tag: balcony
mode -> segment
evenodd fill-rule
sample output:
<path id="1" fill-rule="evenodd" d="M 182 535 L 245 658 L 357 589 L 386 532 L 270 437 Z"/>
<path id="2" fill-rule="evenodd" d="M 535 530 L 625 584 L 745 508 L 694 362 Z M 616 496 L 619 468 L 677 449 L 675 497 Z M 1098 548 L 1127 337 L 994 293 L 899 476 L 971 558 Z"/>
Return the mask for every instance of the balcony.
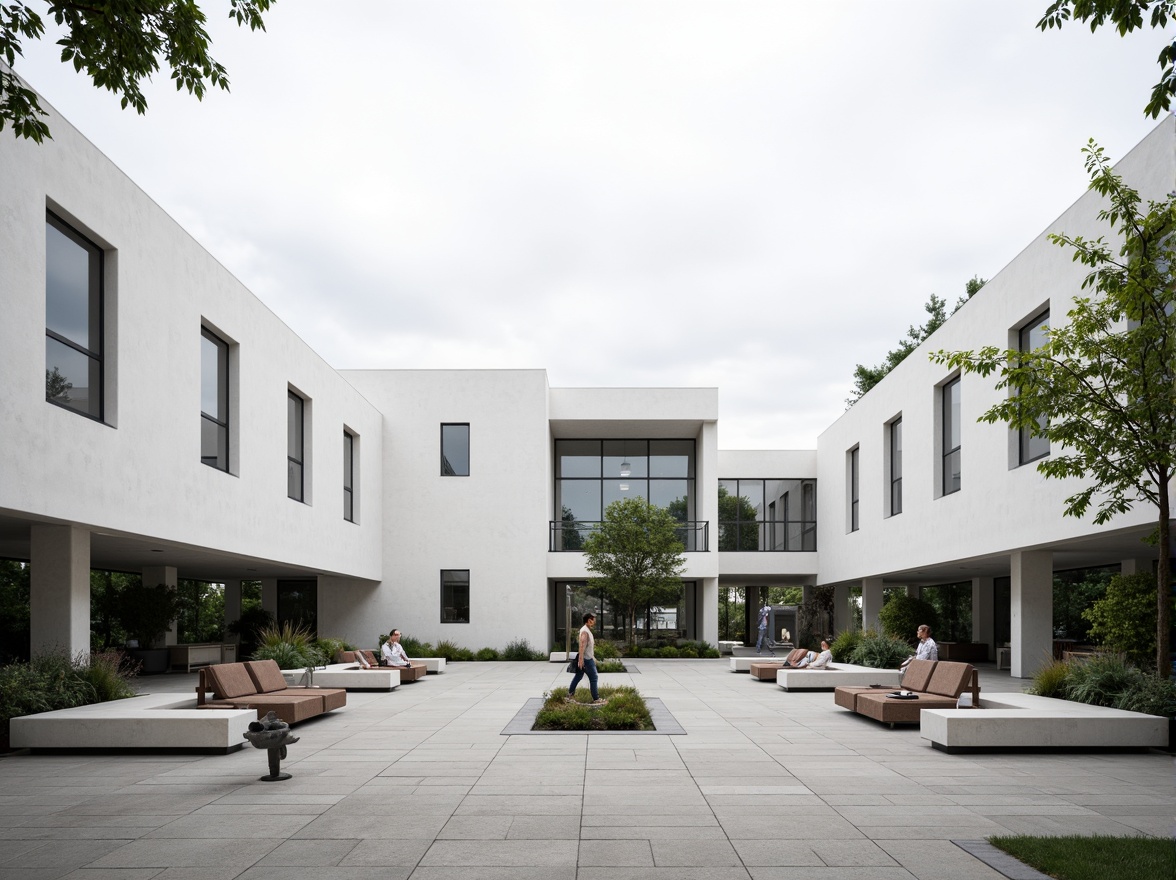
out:
<path id="1" fill-rule="evenodd" d="M 719 552 L 814 552 L 817 548 L 817 524 L 815 520 L 770 520 L 719 523 Z"/>
<path id="2" fill-rule="evenodd" d="M 550 521 L 549 552 L 582 552 L 584 542 L 590 534 L 598 529 L 602 522 L 580 521 L 570 522 Z M 684 547 L 684 552 L 708 552 L 708 531 L 709 523 L 705 521 L 689 521 L 680 523 L 675 532 Z"/>

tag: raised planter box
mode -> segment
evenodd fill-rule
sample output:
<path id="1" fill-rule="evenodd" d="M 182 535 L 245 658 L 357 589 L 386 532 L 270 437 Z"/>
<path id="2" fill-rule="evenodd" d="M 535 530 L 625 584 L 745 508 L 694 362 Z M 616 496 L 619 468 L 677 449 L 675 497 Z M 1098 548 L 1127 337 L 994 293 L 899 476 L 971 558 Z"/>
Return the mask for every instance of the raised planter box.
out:
<path id="1" fill-rule="evenodd" d="M 1169 719 L 1161 717 L 1021 693 L 999 693 L 982 696 L 979 709 L 930 709 L 922 711 L 920 733 L 934 748 L 948 752 L 1040 749 L 1049 750 L 1087 750 L 1141 748 L 1166 748 L 1169 743 Z"/>
<path id="2" fill-rule="evenodd" d="M 243 735 L 257 715 L 254 709 L 197 709 L 195 698 L 165 693 L 136 697 L 14 718 L 10 722 L 10 742 L 13 748 L 28 748 L 36 750 L 81 750 L 94 751 L 161 750 L 206 753 L 229 753 L 246 745 Z"/>

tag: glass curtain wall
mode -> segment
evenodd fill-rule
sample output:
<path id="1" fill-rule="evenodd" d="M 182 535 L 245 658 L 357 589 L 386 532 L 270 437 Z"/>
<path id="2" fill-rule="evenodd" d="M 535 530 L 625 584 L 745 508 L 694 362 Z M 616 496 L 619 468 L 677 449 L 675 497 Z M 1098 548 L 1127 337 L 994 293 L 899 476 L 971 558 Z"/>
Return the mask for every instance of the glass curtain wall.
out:
<path id="1" fill-rule="evenodd" d="M 555 518 L 558 524 L 553 550 L 580 550 L 587 535 L 596 528 L 609 504 L 627 498 L 639 497 L 667 510 L 679 522 L 688 523 L 696 520 L 695 483 L 695 440 L 556 440 Z M 694 530 L 684 528 L 681 535 L 687 551 L 695 549 Z"/>
<path id="2" fill-rule="evenodd" d="M 590 611 L 597 615 L 594 632 L 595 638 L 622 641 L 626 638 L 627 609 L 617 605 L 604 596 L 602 588 L 583 581 L 556 581 L 553 586 L 554 591 L 554 650 L 564 650 L 566 631 L 566 609 L 568 605 L 568 588 L 571 587 L 572 634 L 573 644 L 577 632 L 582 625 L 583 614 Z M 653 639 L 696 639 L 693 622 L 697 617 L 692 607 L 688 612 L 687 603 L 694 601 L 696 581 L 683 581 L 677 601 L 657 606 L 647 606 L 637 610 L 637 641 Z"/>
<path id="3" fill-rule="evenodd" d="M 815 479 L 745 479 L 719 480 L 719 551 L 816 551 Z"/>

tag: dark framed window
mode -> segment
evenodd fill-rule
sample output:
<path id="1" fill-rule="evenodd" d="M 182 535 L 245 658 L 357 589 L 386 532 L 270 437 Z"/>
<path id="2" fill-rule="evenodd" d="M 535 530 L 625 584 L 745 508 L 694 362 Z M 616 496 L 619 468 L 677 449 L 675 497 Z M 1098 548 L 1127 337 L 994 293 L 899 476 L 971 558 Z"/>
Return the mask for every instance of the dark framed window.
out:
<path id="1" fill-rule="evenodd" d="M 960 378 L 958 377 L 942 387 L 942 460 L 943 464 L 942 483 L 942 494 L 947 495 L 959 491 L 961 487 L 961 427 L 960 404 Z"/>
<path id="2" fill-rule="evenodd" d="M 889 427 L 890 443 L 890 486 L 889 496 L 891 517 L 902 512 L 902 420 L 901 417 L 892 422 Z"/>
<path id="3" fill-rule="evenodd" d="M 50 212 L 46 220 L 46 400 L 99 421 L 103 420 L 104 340 L 103 318 L 104 298 L 103 280 L 104 254 L 102 249 Z"/>
<path id="4" fill-rule="evenodd" d="M 305 403 L 304 399 L 292 391 L 288 391 L 288 497 L 300 502 L 304 500 L 304 413 Z"/>
<path id="5" fill-rule="evenodd" d="M 468 423 L 441 424 L 441 476 L 470 476 L 470 427 Z"/>
<path id="6" fill-rule="evenodd" d="M 849 453 L 850 489 L 850 532 L 856 531 L 860 528 L 859 519 L 860 480 L 859 465 L 859 447 L 854 447 Z"/>
<path id="7" fill-rule="evenodd" d="M 346 521 L 355 522 L 354 475 L 355 449 L 355 436 L 344 429 L 343 436 L 343 516 Z"/>
<path id="8" fill-rule="evenodd" d="M 718 496 L 719 522 L 719 548 L 720 552 L 781 551 L 816 550 L 816 536 L 814 479 L 719 479 Z M 798 488 L 801 492 L 801 518 L 796 520 L 791 498 Z"/>
<path id="9" fill-rule="evenodd" d="M 206 328 L 201 327 L 201 462 L 222 471 L 229 471 L 229 363 L 228 344 Z"/>
<path id="10" fill-rule="evenodd" d="M 441 596 L 441 623 L 470 623 L 470 570 L 440 570 Z"/>
<path id="11" fill-rule="evenodd" d="M 1047 340 L 1050 313 L 1048 309 L 1030 320 L 1019 332 L 1019 341 L 1018 350 L 1023 351 L 1031 351 L 1042 346 Z M 1026 464 L 1049 455 L 1050 445 L 1048 438 L 1033 434 L 1029 428 L 1024 427 L 1019 430 L 1019 464 Z M 1043 418 L 1039 423 L 1044 428 L 1047 421 Z"/>

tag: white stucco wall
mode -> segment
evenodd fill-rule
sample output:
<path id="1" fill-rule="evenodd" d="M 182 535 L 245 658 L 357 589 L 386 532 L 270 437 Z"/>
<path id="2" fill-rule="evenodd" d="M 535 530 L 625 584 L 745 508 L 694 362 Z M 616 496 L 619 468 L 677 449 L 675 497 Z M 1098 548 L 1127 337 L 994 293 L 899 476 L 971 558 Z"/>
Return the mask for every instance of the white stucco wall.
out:
<path id="1" fill-rule="evenodd" d="M 1011 467 L 1010 432 L 1004 424 L 979 424 L 976 419 L 1006 393 L 995 389 L 995 379 L 966 374 L 961 381 L 961 491 L 939 497 L 937 390 L 953 373 L 928 360 L 928 352 L 1011 345 L 1010 332 L 1048 306 L 1054 326 L 1062 322 L 1088 270 L 1072 261 L 1070 252 L 1047 241 L 1049 231 L 1096 237 L 1107 231 L 1096 219 L 1100 198 L 1089 191 L 1069 208 L 924 343 L 818 438 L 818 507 L 820 519 L 820 582 L 832 583 L 1062 541 L 1153 521 L 1155 511 L 1145 506 L 1103 528 L 1063 515 L 1064 499 L 1075 491 L 1076 481 L 1045 480 L 1032 464 Z M 1125 179 L 1147 197 L 1160 198 L 1176 185 L 1176 124 L 1170 116 L 1116 166 Z M 883 458 L 886 424 L 901 414 L 903 421 L 903 512 L 886 517 L 888 490 Z M 848 532 L 846 452 L 858 444 L 860 449 L 860 531 Z"/>
<path id="2" fill-rule="evenodd" d="M 380 577 L 381 497 L 380 414 L 103 155 L 63 119 L 52 116 L 53 139 L 39 146 L 7 135 L 0 139 L 0 286 L 4 313 L 0 325 L 0 511 L 85 525 L 90 528 L 176 542 L 358 577 Z M 48 207 L 106 249 L 106 424 L 45 402 L 45 226 Z M 200 462 L 200 330 L 205 321 L 237 345 L 234 474 L 218 471 Z M 307 473 L 309 505 L 287 498 L 286 392 L 292 384 L 313 402 L 308 434 L 313 457 Z M 344 423 L 361 436 L 360 524 L 345 523 L 342 514 L 342 434 Z"/>

